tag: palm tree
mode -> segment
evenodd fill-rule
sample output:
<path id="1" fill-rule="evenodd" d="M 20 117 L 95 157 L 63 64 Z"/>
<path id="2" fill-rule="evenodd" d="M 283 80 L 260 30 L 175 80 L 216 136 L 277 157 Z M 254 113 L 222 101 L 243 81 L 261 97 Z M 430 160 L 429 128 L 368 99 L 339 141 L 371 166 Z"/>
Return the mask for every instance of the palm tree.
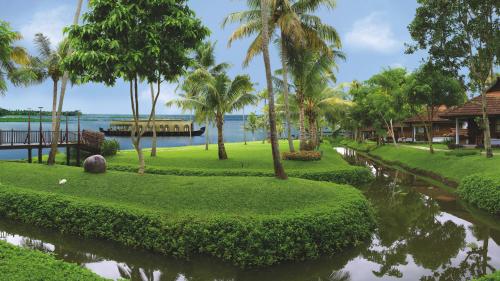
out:
<path id="1" fill-rule="evenodd" d="M 32 68 L 24 68 L 25 66 L 29 66 L 32 61 L 25 49 L 21 47 L 13 45 L 15 41 L 22 39 L 21 35 L 17 32 L 11 30 L 10 25 L 4 21 L 0 21 L 0 95 L 4 95 L 7 90 L 7 80 L 14 84 L 15 86 L 20 85 L 28 85 L 34 80 L 38 80 L 37 73 L 30 71 Z"/>
<path id="2" fill-rule="evenodd" d="M 251 93 L 254 91 L 252 83 L 248 75 L 238 75 L 232 81 L 224 72 L 214 75 L 203 69 L 198 69 L 188 77 L 185 84 L 193 95 L 184 97 L 184 103 L 188 105 L 195 105 L 202 111 L 215 117 L 215 121 L 218 133 L 218 156 L 221 161 L 227 159 L 227 155 L 224 144 L 223 131 L 224 119 L 224 115 L 241 109 L 245 106 L 254 103 L 257 98 Z"/>
<path id="3" fill-rule="evenodd" d="M 255 141 L 255 133 L 259 127 L 258 120 L 258 118 L 254 112 L 251 112 L 248 116 L 246 122 L 245 127 L 244 125 L 244 130 L 249 131 L 251 132 L 252 136 L 252 140 Z"/>
<path id="4" fill-rule="evenodd" d="M 335 8 L 335 0 L 276 0 L 270 2 L 269 34 L 273 34 L 275 29 L 279 29 L 280 40 L 278 40 L 281 56 L 283 83 L 284 107 L 285 119 L 287 126 L 287 136 L 290 151 L 294 152 L 294 147 L 291 132 L 291 128 L 289 104 L 288 71 L 288 60 L 287 45 L 313 48 L 322 51 L 326 53 L 331 54 L 328 43 L 333 44 L 340 49 L 340 37 L 335 29 L 330 26 L 323 24 L 320 18 L 309 13 L 316 11 L 322 6 L 329 8 Z M 224 20 L 223 25 L 236 22 L 243 23 L 230 37 L 229 44 L 238 39 L 251 36 L 257 33 L 256 37 L 248 49 L 244 64 L 247 65 L 252 58 L 261 52 L 261 45 L 263 41 L 262 24 L 259 15 L 261 11 L 261 1 L 248 0 L 247 4 L 251 10 L 240 12 L 232 13 Z"/>
<path id="5" fill-rule="evenodd" d="M 343 53 L 332 48 L 333 55 L 322 53 L 308 49 L 290 48 L 289 51 L 290 65 L 293 82 L 296 93 L 295 96 L 299 112 L 299 131 L 300 149 L 302 150 L 306 149 L 305 122 L 305 105 L 306 97 L 314 95 L 318 91 L 317 87 L 329 82 L 335 82 L 335 76 L 332 71 L 337 67 L 336 62 L 336 58 L 344 59 L 345 57 Z"/>
<path id="6" fill-rule="evenodd" d="M 56 117 L 61 116 L 66 89 L 69 78 L 69 71 L 65 70 L 61 82 L 61 89 L 59 97 L 58 107 Z M 56 122 L 55 133 L 55 138 L 52 139 L 50 152 L 47 163 L 52 166 L 55 162 L 55 157 L 57 152 L 57 148 L 59 136 L 60 122 Z M 76 9 L 73 20 L 73 25 L 77 25 L 79 20 L 80 15 L 83 2 L 83 0 L 78 0 Z M 72 49 L 68 47 L 67 51 L 69 56 L 72 52 Z"/>
<path id="7" fill-rule="evenodd" d="M 38 49 L 40 61 L 41 61 L 41 68 L 43 68 L 44 74 L 43 79 L 50 78 L 53 83 L 52 117 L 52 131 L 54 132 L 56 127 L 57 119 L 57 109 L 58 87 L 58 83 L 62 76 L 63 72 L 61 62 L 66 56 L 68 52 L 68 47 L 67 40 L 63 40 L 57 47 L 56 49 L 52 49 L 51 43 L 49 38 L 38 32 L 35 36 L 34 42 Z"/>

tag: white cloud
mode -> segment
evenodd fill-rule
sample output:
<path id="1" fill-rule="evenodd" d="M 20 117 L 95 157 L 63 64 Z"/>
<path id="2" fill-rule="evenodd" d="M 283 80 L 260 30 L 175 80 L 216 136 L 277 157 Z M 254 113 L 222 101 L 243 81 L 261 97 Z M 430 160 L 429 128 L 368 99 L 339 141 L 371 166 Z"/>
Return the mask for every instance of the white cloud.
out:
<path id="1" fill-rule="evenodd" d="M 402 42 L 395 38 L 395 36 L 388 22 L 383 19 L 384 14 L 376 12 L 374 12 L 366 17 L 356 21 L 353 25 L 351 30 L 346 34 L 345 41 L 347 45 L 355 48 L 371 50 L 382 53 L 390 53 L 401 49 L 403 45 Z"/>
<path id="2" fill-rule="evenodd" d="M 42 33 L 50 39 L 54 49 L 54 46 L 63 40 L 63 28 L 71 24 L 72 18 L 72 14 L 71 10 L 69 6 L 60 6 L 53 9 L 40 11 L 36 12 L 31 19 L 26 24 L 21 27 L 20 31 L 24 38 L 24 40 L 30 43 L 33 42 L 34 37 L 36 33 Z"/>

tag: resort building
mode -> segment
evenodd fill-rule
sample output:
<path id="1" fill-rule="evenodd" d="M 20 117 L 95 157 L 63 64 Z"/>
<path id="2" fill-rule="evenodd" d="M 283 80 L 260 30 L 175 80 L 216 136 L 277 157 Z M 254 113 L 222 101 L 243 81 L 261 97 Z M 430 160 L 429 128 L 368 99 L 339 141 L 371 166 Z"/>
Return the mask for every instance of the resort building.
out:
<path id="1" fill-rule="evenodd" d="M 440 114 L 440 118 L 449 120 L 455 123 L 455 127 L 459 128 L 461 122 L 465 122 L 468 124 L 467 129 L 467 133 L 465 136 L 461 134 L 456 134 L 456 129 L 454 138 L 457 145 L 462 143 L 481 146 L 483 145 L 484 137 L 482 126 L 482 108 L 481 95 L 473 98 L 461 106 L 449 110 Z M 496 83 L 489 88 L 486 93 L 487 105 L 487 111 L 491 133 L 492 145 L 496 146 L 500 146 L 500 77 L 498 77 Z"/>

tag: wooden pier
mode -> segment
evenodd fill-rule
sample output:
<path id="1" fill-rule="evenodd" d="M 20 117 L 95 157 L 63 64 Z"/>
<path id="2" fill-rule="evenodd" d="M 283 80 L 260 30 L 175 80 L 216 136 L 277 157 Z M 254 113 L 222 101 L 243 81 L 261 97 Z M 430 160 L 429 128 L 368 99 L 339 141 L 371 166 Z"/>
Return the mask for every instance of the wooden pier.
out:
<path id="1" fill-rule="evenodd" d="M 0 150 L 27 149 L 28 153 L 28 162 L 32 163 L 32 149 L 38 149 L 38 162 L 42 164 L 42 148 L 51 148 L 52 141 L 56 135 L 54 131 L 48 130 L 43 130 L 41 120 L 40 121 L 40 130 L 31 130 L 31 121 L 28 120 L 28 130 L 0 130 Z M 66 147 L 66 159 L 67 165 L 70 165 L 70 147 L 76 147 L 76 164 L 80 166 L 80 148 L 86 144 L 85 140 L 82 140 L 82 133 L 80 129 L 80 119 L 78 115 L 78 131 L 68 131 L 68 119 L 66 115 L 66 126 L 65 130 L 60 130 L 57 142 L 57 147 Z"/>

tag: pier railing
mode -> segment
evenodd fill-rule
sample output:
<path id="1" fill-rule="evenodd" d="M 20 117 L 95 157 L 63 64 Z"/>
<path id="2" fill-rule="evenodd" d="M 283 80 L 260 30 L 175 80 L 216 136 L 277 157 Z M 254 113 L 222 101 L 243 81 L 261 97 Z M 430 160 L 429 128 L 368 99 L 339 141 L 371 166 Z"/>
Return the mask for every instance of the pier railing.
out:
<path id="1" fill-rule="evenodd" d="M 46 146 L 51 144 L 53 139 L 56 135 L 54 131 L 49 130 L 45 131 L 12 130 L 0 130 L 0 146 L 8 146 L 31 145 L 35 146 L 39 145 Z M 57 142 L 59 144 L 76 144 L 79 140 L 79 131 L 65 131 L 61 130 L 59 133 L 59 138 Z M 81 133 L 80 138 L 81 140 Z"/>

